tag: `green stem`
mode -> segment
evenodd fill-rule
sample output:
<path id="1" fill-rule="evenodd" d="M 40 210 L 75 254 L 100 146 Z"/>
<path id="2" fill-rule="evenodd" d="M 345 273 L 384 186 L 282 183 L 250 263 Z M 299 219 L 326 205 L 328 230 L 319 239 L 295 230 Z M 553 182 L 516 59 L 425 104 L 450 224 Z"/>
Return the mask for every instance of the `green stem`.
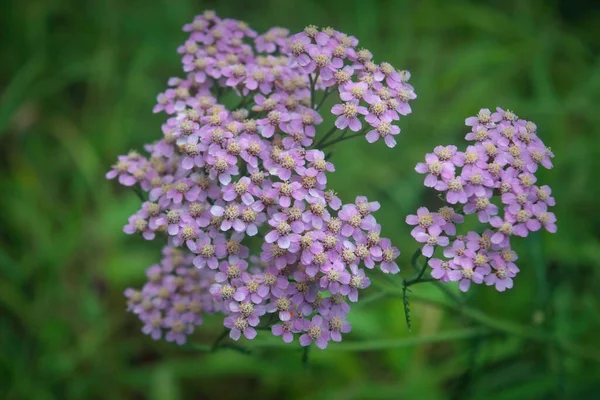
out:
<path id="1" fill-rule="evenodd" d="M 267 331 L 271 331 L 271 327 L 267 326 L 257 326 L 253 328 L 258 331 L 258 330 Z"/>
<path id="2" fill-rule="evenodd" d="M 133 190 L 140 199 L 143 202 L 147 201 L 140 187 L 134 185 Z"/>
<path id="3" fill-rule="evenodd" d="M 438 333 L 429 335 L 410 337 L 383 339 L 359 341 L 354 342 L 346 341 L 339 343 L 330 342 L 327 351 L 342 351 L 347 352 L 370 351 L 379 351 L 394 348 L 398 348 L 416 346 L 432 343 L 449 342 L 459 340 L 464 340 L 479 337 L 486 337 L 494 334 L 494 332 L 481 327 L 479 328 L 471 328 Z M 285 348 L 296 351 L 297 347 L 292 346 L 274 338 L 262 339 L 257 338 L 248 343 L 250 348 Z"/>
<path id="4" fill-rule="evenodd" d="M 521 325 L 508 320 L 501 319 L 489 316 L 479 310 L 460 304 L 453 304 L 420 294 L 415 294 L 411 297 L 418 301 L 429 304 L 454 312 L 459 313 L 483 326 L 496 331 L 505 333 L 525 339 L 546 344 L 553 344 L 567 355 L 584 359 L 600 363 L 600 353 L 596 350 L 563 340 L 536 328 Z M 403 289 L 383 284 L 388 292 L 388 293 L 403 296 Z M 383 286 L 379 282 L 378 286 Z"/>
<path id="5" fill-rule="evenodd" d="M 182 348 L 196 351 L 210 353 L 211 351 L 211 346 L 203 344 L 189 342 L 185 344 Z"/>
<path id="6" fill-rule="evenodd" d="M 405 315 L 405 319 L 407 327 L 409 331 L 412 331 L 410 312 L 410 304 L 408 296 L 409 288 L 405 281 L 403 281 L 402 292 L 403 307 Z"/>
<path id="7" fill-rule="evenodd" d="M 221 342 L 225 339 L 229 332 L 229 330 L 228 329 L 224 329 L 224 330 L 221 334 L 216 340 L 213 344 L 210 349 L 210 352 L 215 352 L 218 348 Z"/>
<path id="8" fill-rule="evenodd" d="M 416 300 L 443 308 L 451 311 L 458 312 L 475 321 L 489 328 L 493 329 L 524 338 L 541 341 L 546 341 L 550 339 L 550 335 L 536 329 L 520 325 L 512 322 L 491 317 L 480 311 L 467 306 L 454 305 L 422 294 L 417 294 L 412 297 Z"/>
<path id="9" fill-rule="evenodd" d="M 319 141 L 314 147 L 317 148 L 324 142 L 337 130 L 337 127 L 334 125 Z"/>
<path id="10" fill-rule="evenodd" d="M 394 339 L 384 339 L 360 342 L 345 342 L 331 345 L 331 350 L 348 351 L 368 351 L 385 350 L 393 348 L 397 348 L 422 345 L 424 344 L 444 342 L 477 338 L 492 335 L 489 330 L 482 328 L 471 328 L 469 329 L 458 330 L 429 335 Z"/>
<path id="11" fill-rule="evenodd" d="M 326 89 L 322 98 L 318 105 L 316 106 L 315 110 L 319 110 L 327 98 L 327 97 L 334 91 L 329 89 L 331 88 L 326 88 Z"/>
<path id="12" fill-rule="evenodd" d="M 413 254 L 411 258 L 411 264 L 416 271 L 419 271 L 419 269 L 417 265 L 417 261 L 419 257 L 421 254 L 421 249 L 419 248 L 417 248 L 415 252 Z"/>
<path id="13" fill-rule="evenodd" d="M 466 370 L 460 377 L 457 382 L 452 394 L 451 399 L 461 399 L 465 397 L 471 387 L 471 384 L 474 379 L 475 375 L 477 356 L 484 340 L 485 339 L 481 337 L 476 337 L 471 343 L 471 350 L 469 355 L 468 366 Z"/>
<path id="14" fill-rule="evenodd" d="M 427 267 L 427 263 L 425 263 L 422 267 L 417 276 L 414 278 L 406 280 L 405 282 L 407 286 L 410 286 L 417 283 L 422 282 L 422 280 L 421 280 Z"/>
<path id="15" fill-rule="evenodd" d="M 318 70 L 313 79 L 312 74 L 309 74 L 309 78 L 311 95 L 311 109 L 314 109 L 315 101 L 315 93 L 316 83 L 317 83 L 320 72 Z"/>
<path id="16" fill-rule="evenodd" d="M 409 286 L 411 286 L 415 284 L 422 283 L 435 282 L 439 282 L 437 279 L 433 278 L 422 278 L 410 283 Z"/>
<path id="17" fill-rule="evenodd" d="M 253 352 L 247 348 L 243 346 L 239 345 L 235 343 L 226 343 L 222 345 L 221 344 L 220 348 L 228 348 L 234 350 L 238 352 L 247 355 L 249 355 Z"/>
<path id="18" fill-rule="evenodd" d="M 404 285 L 407 287 L 420 282 L 429 281 L 433 281 L 436 279 L 422 279 L 424 273 L 427 268 L 428 264 L 428 258 L 426 258 L 426 262 L 422 265 L 420 270 L 417 265 L 417 261 L 421 253 L 421 249 L 417 249 L 413 255 L 411 260 L 412 266 L 419 271 L 417 276 L 411 279 L 404 280 Z"/>
<path id="19" fill-rule="evenodd" d="M 319 148 L 322 149 L 335 144 L 344 140 L 346 140 L 359 136 L 364 135 L 364 131 L 360 131 L 353 134 L 346 136 L 342 135 L 342 136 L 338 138 L 325 143 Z"/>
<path id="20" fill-rule="evenodd" d="M 472 328 L 456 330 L 421 336 L 373 340 L 360 341 L 354 342 L 331 343 L 327 350 L 332 351 L 357 352 L 360 351 L 378 351 L 396 348 L 408 347 L 428 344 L 470 339 L 490 336 L 494 333 L 488 329 L 480 328 Z M 248 353 L 250 349 L 267 348 L 277 348 L 295 350 L 297 347 L 278 340 L 267 339 L 267 340 L 256 339 L 247 343 L 249 348 L 243 348 L 243 352 Z M 185 346 L 202 352 L 211 352 L 210 347 L 206 345 L 191 343 Z M 308 357 L 310 346 L 303 348 L 302 360 L 308 361 Z M 228 345 L 223 348 L 234 348 Z"/>
<path id="21" fill-rule="evenodd" d="M 305 368 L 308 368 L 309 356 L 309 352 L 310 348 L 311 347 L 307 346 L 303 348 L 302 360 L 302 364 L 303 364 Z"/>

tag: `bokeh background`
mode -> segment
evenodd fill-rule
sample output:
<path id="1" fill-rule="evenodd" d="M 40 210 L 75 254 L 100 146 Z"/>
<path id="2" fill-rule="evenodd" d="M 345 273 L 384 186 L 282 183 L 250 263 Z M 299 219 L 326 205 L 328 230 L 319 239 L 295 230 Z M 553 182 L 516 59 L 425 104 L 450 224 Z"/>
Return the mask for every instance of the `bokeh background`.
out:
<path id="1" fill-rule="evenodd" d="M 241 0 L 237 1 L 45 0 L 10 0 L 0 3 L 0 303 L 0 399 L 139 399 L 316 398 L 320 399 L 475 398 L 495 399 L 568 398 L 587 399 L 600 398 L 600 209 L 600 13 L 593 1 L 393 1 Z M 330 182 L 346 202 L 361 193 L 381 200 L 384 231 L 402 250 L 403 276 L 412 274 L 408 259 L 416 247 L 403 220 L 421 204 L 434 204 L 435 198 L 422 187 L 422 177 L 413 172 L 414 165 L 437 144 L 458 142 L 465 135 L 464 119 L 482 108 L 505 107 L 537 123 L 539 134 L 555 153 L 555 168 L 539 177 L 553 188 L 559 225 L 558 234 L 541 233 L 518 243 L 520 273 L 511 292 L 499 293 L 485 286 L 471 291 L 466 300 L 474 315 L 417 301 L 411 302 L 413 330 L 406 329 L 401 299 L 387 297 L 356 307 L 350 316 L 354 329 L 346 340 L 388 343 L 365 352 L 341 348 L 310 352 L 309 369 L 303 368 L 298 348 L 255 350 L 251 356 L 228 349 L 208 354 L 143 337 L 137 319 L 125 312 L 123 289 L 143 284 L 145 268 L 160 258 L 159 245 L 122 234 L 121 227 L 139 205 L 136 195 L 103 178 L 115 157 L 159 137 L 163 116 L 150 113 L 157 93 L 165 89 L 167 78 L 180 73 L 176 47 L 186 39 L 180 27 L 205 9 L 214 9 L 222 16 L 243 19 L 261 33 L 274 24 L 297 31 L 309 24 L 332 27 L 356 35 L 377 59 L 411 71 L 418 96 L 411 115 L 401 121 L 403 133 L 395 150 L 358 140 L 345 143 L 332 157 L 337 169 Z M 475 315 L 496 326 L 499 334 L 481 339 L 426 340 L 479 327 Z M 209 318 L 193 341 L 209 345 L 221 331 L 219 317 Z M 443 300 L 437 287 L 425 284 L 414 286 L 413 294 Z"/>

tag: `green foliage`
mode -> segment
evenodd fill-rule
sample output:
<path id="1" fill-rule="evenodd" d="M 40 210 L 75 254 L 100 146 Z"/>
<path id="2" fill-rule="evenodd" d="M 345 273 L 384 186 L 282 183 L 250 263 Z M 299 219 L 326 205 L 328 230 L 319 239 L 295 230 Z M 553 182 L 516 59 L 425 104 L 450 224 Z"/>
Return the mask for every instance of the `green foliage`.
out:
<path id="1" fill-rule="evenodd" d="M 600 308 L 597 291 L 600 284 L 600 188 L 594 175 L 600 171 L 600 105 L 599 12 L 567 1 L 370 1 L 265 0 L 247 1 L 108 1 L 10 0 L 0 5 L 0 234 L 0 397 L 9 399 L 134 398 L 168 399 L 233 397 L 369 399 L 408 398 L 594 398 L 600 390 L 600 369 L 597 357 Z M 160 258 L 156 245 L 121 233 L 122 225 L 140 203 L 136 195 L 103 178 L 116 156 L 159 137 L 163 117 L 150 114 L 156 94 L 164 89 L 168 76 L 180 74 L 176 47 L 185 39 L 180 27 L 205 8 L 246 21 L 259 32 L 275 24 L 296 31 L 309 24 L 330 25 L 354 35 L 381 60 L 411 71 L 418 96 L 411 115 L 401 122 L 403 132 L 395 150 L 356 139 L 330 147 L 337 170 L 330 182 L 346 202 L 358 193 L 381 200 L 384 231 L 403 251 L 400 259 L 404 278 L 411 276 L 410 257 L 415 247 L 403 218 L 421 204 L 436 206 L 436 196 L 422 188 L 422 177 L 413 172 L 414 165 L 436 144 L 457 142 L 465 134 L 463 120 L 483 107 L 501 106 L 537 123 L 540 135 L 556 154 L 555 169 L 541 175 L 557 199 L 558 235 L 538 234 L 518 245 L 520 273 L 512 290 L 504 294 L 478 287 L 456 303 L 443 300 L 459 294 L 451 284 L 443 292 L 434 285 L 413 285 L 410 297 L 412 332 L 406 328 L 401 279 L 368 290 L 349 318 L 354 327 L 346 342 L 324 351 L 311 350 L 306 369 L 299 348 L 261 337 L 248 345 L 251 356 L 229 348 L 206 352 L 222 330 L 218 318 L 210 318 L 195 337 L 196 346 L 176 347 L 144 337 L 135 318 L 125 313 L 122 290 L 143 283 L 145 268 Z"/>

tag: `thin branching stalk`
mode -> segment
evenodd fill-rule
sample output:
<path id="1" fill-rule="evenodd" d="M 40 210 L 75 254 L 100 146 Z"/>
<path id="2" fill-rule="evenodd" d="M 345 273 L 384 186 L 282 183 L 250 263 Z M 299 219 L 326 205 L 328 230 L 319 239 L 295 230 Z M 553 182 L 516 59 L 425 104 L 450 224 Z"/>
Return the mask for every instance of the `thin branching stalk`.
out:
<path id="1" fill-rule="evenodd" d="M 314 147 L 315 148 L 319 148 L 337 129 L 338 128 L 334 125 L 319 141 Z"/>
<path id="2" fill-rule="evenodd" d="M 314 110 L 318 111 L 321 108 L 325 101 L 328 97 L 334 90 L 330 90 L 330 88 L 327 88 L 325 91 L 323 96 L 321 100 Z"/>
<path id="3" fill-rule="evenodd" d="M 343 134 L 341 137 L 337 138 L 325 143 L 320 146 L 320 150 L 330 146 L 340 142 L 346 140 L 363 135 L 364 135 L 364 131 L 360 131 L 353 134 L 345 136 Z"/>

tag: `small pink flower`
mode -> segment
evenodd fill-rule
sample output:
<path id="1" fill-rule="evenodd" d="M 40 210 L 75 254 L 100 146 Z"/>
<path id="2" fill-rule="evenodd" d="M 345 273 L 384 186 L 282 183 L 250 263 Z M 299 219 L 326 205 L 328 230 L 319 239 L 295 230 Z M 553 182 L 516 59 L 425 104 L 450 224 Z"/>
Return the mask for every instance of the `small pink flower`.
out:
<path id="1" fill-rule="evenodd" d="M 442 282 L 447 282 L 450 280 L 448 276 L 448 272 L 456 268 L 453 261 L 443 260 L 436 258 L 431 258 L 428 262 L 432 269 L 431 272 L 431 276 L 436 279 L 440 280 Z"/>
<path id="2" fill-rule="evenodd" d="M 437 190 L 446 190 L 447 186 L 447 182 L 454 178 L 455 170 L 454 166 L 449 162 L 441 161 L 439 157 L 434 154 L 426 154 L 425 163 L 418 163 L 415 169 L 418 173 L 424 174 L 428 174 L 426 177 L 424 182 L 425 186 L 434 188 Z"/>
<path id="3" fill-rule="evenodd" d="M 547 205 L 544 203 L 538 203 L 534 205 L 532 210 L 534 215 L 547 231 L 551 233 L 556 233 L 557 229 L 556 222 L 557 220 L 555 214 L 547 211 Z"/>
<path id="4" fill-rule="evenodd" d="M 426 257 L 432 257 L 436 246 L 446 247 L 449 243 L 449 239 L 445 236 L 441 236 L 442 232 L 441 228 L 437 225 L 433 225 L 426 229 L 419 227 L 416 228 L 417 231 L 414 236 L 417 241 L 421 243 L 425 243 L 422 249 L 422 254 Z"/>
<path id="5" fill-rule="evenodd" d="M 344 129 L 348 128 L 356 133 L 358 131 L 363 127 L 358 117 L 360 115 L 367 115 L 368 111 L 365 107 L 359 105 L 358 101 L 354 100 L 333 106 L 331 110 L 332 114 L 340 116 L 335 120 L 335 126 L 339 129 Z"/>
<path id="6" fill-rule="evenodd" d="M 381 261 L 380 268 L 384 273 L 395 274 L 399 272 L 400 270 L 395 260 L 400 254 L 400 250 L 392 245 L 390 239 L 381 239 L 379 244 L 381 248 Z"/>
<path id="7" fill-rule="evenodd" d="M 382 115 L 381 119 L 374 120 L 371 124 L 375 128 L 367 133 L 366 138 L 369 143 L 373 143 L 383 138 L 387 146 L 391 148 L 395 147 L 396 142 L 393 136 L 400 134 L 400 128 L 395 125 L 391 125 L 391 118 Z"/>
<path id="8" fill-rule="evenodd" d="M 324 319 L 319 315 L 315 315 L 310 322 L 308 319 L 304 323 L 304 329 L 305 333 L 300 337 L 300 344 L 303 346 L 307 346 L 314 342 L 318 348 L 323 349 L 327 347 L 328 342 L 331 338 L 329 330 L 325 323 Z"/>

